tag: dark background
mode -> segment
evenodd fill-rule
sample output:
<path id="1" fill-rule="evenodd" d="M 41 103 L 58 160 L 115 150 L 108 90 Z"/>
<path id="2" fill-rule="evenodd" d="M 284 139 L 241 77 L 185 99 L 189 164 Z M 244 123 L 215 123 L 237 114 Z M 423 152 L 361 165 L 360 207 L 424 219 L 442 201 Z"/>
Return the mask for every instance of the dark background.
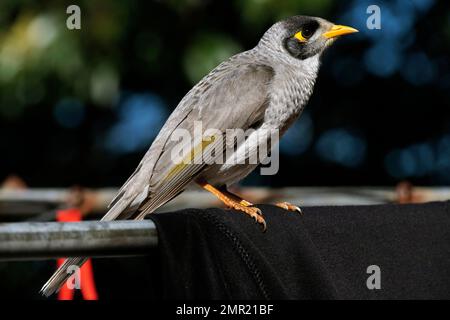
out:
<path id="1" fill-rule="evenodd" d="M 313 96 L 303 116 L 289 131 L 282 141 L 280 172 L 274 176 L 259 176 L 259 170 L 245 180 L 244 184 L 275 186 L 302 185 L 391 185 L 406 179 L 415 184 L 440 185 L 450 184 L 450 14 L 448 1 L 424 0 L 365 1 L 291 0 L 208 1 L 204 0 L 134 1 L 34 1 L 2 0 L 0 6 L 0 181 L 12 174 L 20 176 L 32 187 L 65 187 L 77 184 L 90 187 L 119 186 L 131 174 L 166 118 L 184 95 L 199 79 L 220 62 L 235 53 L 252 48 L 270 25 L 282 18 L 297 14 L 317 15 L 336 23 L 357 27 L 361 33 L 340 39 L 325 55 Z M 81 30 L 66 29 L 66 6 L 75 3 L 81 7 Z M 381 30 L 370 30 L 366 28 L 367 8 L 371 3 L 381 7 Z"/>

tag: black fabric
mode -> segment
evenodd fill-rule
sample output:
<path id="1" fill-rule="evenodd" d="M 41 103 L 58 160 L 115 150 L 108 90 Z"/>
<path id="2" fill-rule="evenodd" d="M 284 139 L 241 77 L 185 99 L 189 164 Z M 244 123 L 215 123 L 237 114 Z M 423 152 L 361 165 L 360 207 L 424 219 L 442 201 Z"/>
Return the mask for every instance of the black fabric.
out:
<path id="1" fill-rule="evenodd" d="M 288 212 L 273 206 L 261 205 L 268 227 L 265 233 L 247 216 L 241 213 L 219 209 L 199 210 L 191 209 L 178 212 L 152 215 L 151 219 L 156 223 L 159 235 L 159 273 L 153 274 L 161 283 L 160 298 L 189 299 L 435 299 L 450 298 L 450 202 L 437 202 L 418 205 L 387 205 L 367 206 L 303 207 L 304 215 Z M 375 264 L 381 268 L 381 290 L 368 290 L 366 283 L 368 276 L 367 267 Z"/>

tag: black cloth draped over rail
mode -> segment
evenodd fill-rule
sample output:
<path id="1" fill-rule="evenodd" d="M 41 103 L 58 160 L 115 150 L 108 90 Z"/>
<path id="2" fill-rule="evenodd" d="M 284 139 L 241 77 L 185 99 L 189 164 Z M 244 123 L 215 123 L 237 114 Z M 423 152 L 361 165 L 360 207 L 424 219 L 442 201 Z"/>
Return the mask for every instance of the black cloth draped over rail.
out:
<path id="1" fill-rule="evenodd" d="M 151 271 L 149 275 L 153 297 L 175 299 L 427 299 L 450 298 L 450 201 L 415 205 L 342 206 L 336 207 L 305 207 L 303 215 L 285 211 L 274 206 L 260 205 L 268 226 L 267 232 L 263 233 L 260 226 L 244 214 L 228 210 L 216 209 L 201 210 L 189 209 L 177 212 L 151 215 L 151 219 L 156 223 L 159 236 L 159 245 L 150 258 Z M 367 268 L 374 265 L 380 268 L 380 289 L 368 289 L 367 280 L 374 272 L 367 273 Z"/>

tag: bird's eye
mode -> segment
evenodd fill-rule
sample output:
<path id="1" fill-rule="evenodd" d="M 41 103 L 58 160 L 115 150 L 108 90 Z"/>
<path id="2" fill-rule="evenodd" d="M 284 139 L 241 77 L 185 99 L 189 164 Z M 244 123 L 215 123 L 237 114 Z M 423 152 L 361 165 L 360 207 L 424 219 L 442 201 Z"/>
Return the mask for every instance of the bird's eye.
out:
<path id="1" fill-rule="evenodd" d="M 317 29 L 318 28 L 318 24 L 315 22 L 311 22 L 313 23 L 309 23 L 302 26 L 301 30 L 297 32 L 294 36 L 297 40 L 301 42 L 305 42 L 310 38 L 311 38 Z"/>
<path id="2" fill-rule="evenodd" d="M 303 37 L 307 39 L 311 37 L 313 35 L 314 31 L 313 29 L 307 26 L 302 29 L 302 33 Z"/>
<path id="3" fill-rule="evenodd" d="M 312 36 L 314 32 L 313 29 L 312 29 L 308 27 L 304 27 L 303 29 L 295 34 L 294 37 L 301 42 L 305 42 Z"/>

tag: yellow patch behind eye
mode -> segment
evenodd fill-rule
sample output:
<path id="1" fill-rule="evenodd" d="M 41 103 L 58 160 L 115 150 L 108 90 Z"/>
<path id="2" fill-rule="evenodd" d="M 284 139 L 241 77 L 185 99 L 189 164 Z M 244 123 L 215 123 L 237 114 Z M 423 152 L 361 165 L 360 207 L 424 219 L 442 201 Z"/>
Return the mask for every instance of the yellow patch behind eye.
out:
<path id="1" fill-rule="evenodd" d="M 305 42 L 308 40 L 303 36 L 301 31 L 297 32 L 294 36 L 295 38 L 301 42 Z"/>

